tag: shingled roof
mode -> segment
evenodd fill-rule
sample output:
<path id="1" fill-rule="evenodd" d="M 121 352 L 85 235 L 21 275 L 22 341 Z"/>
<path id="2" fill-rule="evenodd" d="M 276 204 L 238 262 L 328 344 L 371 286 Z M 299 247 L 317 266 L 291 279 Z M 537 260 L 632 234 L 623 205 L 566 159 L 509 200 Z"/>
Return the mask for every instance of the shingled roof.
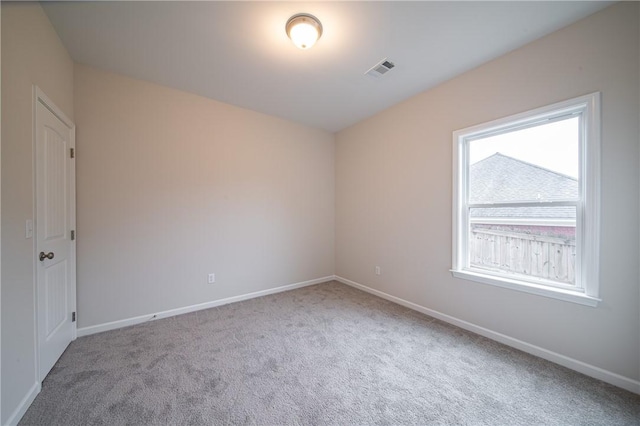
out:
<path id="1" fill-rule="evenodd" d="M 498 153 L 471 165 L 469 179 L 470 203 L 522 201 L 547 201 L 573 199 L 578 196 L 578 182 L 575 178 Z M 485 208 L 473 209 L 471 213 L 471 217 L 498 217 L 548 219 L 575 219 L 575 208 L 571 207 L 549 206 L 540 207 L 508 208 L 499 208 L 489 209 Z"/>

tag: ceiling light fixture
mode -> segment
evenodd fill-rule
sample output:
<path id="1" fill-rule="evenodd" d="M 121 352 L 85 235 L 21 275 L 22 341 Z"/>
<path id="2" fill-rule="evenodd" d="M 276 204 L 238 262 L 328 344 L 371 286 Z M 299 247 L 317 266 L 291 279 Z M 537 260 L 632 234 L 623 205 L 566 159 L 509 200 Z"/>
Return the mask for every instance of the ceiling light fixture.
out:
<path id="1" fill-rule="evenodd" d="M 301 49 L 307 49 L 313 46 L 321 36 L 323 31 L 323 27 L 318 19 L 312 15 L 304 13 L 293 15 L 286 23 L 286 32 L 288 36 L 297 47 Z"/>

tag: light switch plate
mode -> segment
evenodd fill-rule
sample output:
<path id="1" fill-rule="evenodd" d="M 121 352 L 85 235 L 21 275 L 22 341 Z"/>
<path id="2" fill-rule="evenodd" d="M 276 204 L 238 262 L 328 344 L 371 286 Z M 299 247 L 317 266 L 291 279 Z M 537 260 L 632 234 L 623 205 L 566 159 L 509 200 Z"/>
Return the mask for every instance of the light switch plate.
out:
<path id="1" fill-rule="evenodd" d="M 27 221 L 26 219 L 25 230 L 25 238 L 28 239 L 32 238 L 33 236 L 33 220 L 29 219 Z"/>

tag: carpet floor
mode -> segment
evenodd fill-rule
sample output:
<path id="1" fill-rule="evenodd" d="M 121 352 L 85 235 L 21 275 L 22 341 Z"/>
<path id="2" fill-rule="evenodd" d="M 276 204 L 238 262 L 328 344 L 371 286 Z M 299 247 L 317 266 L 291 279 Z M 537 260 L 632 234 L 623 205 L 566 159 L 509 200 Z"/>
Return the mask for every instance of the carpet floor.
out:
<path id="1" fill-rule="evenodd" d="M 46 379 L 42 390 L 19 424 L 24 425 L 203 425 L 242 424 L 272 425 L 433 424 L 495 425 L 640 425 L 640 396 L 631 393 L 336 282 L 331 282 L 80 338 L 71 344 Z"/>

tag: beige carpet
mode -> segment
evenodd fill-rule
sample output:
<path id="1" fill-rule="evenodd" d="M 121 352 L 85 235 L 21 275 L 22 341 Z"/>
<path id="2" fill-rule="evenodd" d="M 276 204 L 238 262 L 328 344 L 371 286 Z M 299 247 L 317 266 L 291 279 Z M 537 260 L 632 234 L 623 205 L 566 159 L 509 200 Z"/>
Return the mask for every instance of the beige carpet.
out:
<path id="1" fill-rule="evenodd" d="M 245 424 L 273 425 L 429 424 L 506 425 L 639 425 L 640 397 L 572 371 L 335 282 L 332 282 L 82 338 L 71 344 L 43 384 L 43 390 L 23 418 L 22 425 L 200 425 Z"/>

